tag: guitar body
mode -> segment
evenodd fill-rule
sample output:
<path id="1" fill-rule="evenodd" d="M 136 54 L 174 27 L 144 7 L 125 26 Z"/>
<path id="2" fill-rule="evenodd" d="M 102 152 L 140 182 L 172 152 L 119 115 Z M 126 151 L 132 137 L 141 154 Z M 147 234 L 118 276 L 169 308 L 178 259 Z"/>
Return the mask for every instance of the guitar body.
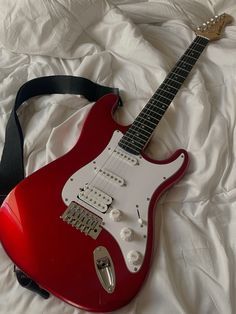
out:
<path id="1" fill-rule="evenodd" d="M 156 202 L 163 192 L 182 177 L 188 165 L 188 156 L 185 150 L 178 150 L 167 161 L 154 161 L 144 155 L 131 155 L 118 147 L 119 140 L 128 128 L 117 124 L 111 116 L 119 101 L 116 95 L 107 95 L 100 99 L 90 110 L 77 143 L 70 152 L 32 174 L 15 187 L 5 200 L 0 211 L 0 233 L 1 241 L 7 253 L 18 267 L 42 287 L 61 299 L 84 310 L 102 312 L 114 310 L 128 303 L 139 291 L 149 270 L 153 248 L 153 236 L 154 232 L 153 219 Z"/>

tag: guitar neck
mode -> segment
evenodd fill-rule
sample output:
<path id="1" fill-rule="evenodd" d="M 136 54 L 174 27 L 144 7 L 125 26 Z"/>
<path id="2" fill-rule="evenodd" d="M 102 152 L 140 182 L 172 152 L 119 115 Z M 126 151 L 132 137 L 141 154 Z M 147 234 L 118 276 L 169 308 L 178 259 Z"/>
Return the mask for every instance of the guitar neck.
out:
<path id="1" fill-rule="evenodd" d="M 148 142 L 154 130 L 171 103 L 186 78 L 209 41 L 209 39 L 198 35 L 176 64 L 160 86 L 137 117 L 131 126 L 121 139 L 118 145 L 128 152 L 137 155 L 142 151 Z"/>

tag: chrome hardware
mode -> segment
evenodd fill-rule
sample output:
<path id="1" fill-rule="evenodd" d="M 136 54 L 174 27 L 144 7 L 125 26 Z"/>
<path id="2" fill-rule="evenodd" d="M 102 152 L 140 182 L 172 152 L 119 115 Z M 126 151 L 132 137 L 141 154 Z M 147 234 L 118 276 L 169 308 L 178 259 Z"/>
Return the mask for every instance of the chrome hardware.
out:
<path id="1" fill-rule="evenodd" d="M 101 246 L 100 246 L 95 249 L 93 253 L 94 255 L 94 262 L 97 275 L 100 282 L 103 288 L 109 293 L 113 293 L 113 292 L 115 288 L 115 273 L 113 263 L 110 255 L 108 251 L 105 247 Z"/>
<path id="2" fill-rule="evenodd" d="M 101 227 L 102 219 L 81 206 L 75 202 L 71 202 L 67 209 L 66 210 L 60 218 L 69 224 L 87 235 L 88 235 L 94 239 L 98 239 L 97 238 L 100 233 L 102 229 Z"/>

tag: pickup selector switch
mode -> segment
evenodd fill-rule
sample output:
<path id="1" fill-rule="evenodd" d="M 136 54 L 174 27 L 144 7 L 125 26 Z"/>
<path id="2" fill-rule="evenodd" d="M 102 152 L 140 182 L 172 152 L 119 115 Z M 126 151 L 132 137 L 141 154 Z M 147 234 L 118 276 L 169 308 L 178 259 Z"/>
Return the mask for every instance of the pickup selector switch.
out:
<path id="1" fill-rule="evenodd" d="M 125 241 L 131 241 L 133 238 L 133 231 L 129 228 L 125 227 L 121 229 L 120 234 L 121 238 Z"/>

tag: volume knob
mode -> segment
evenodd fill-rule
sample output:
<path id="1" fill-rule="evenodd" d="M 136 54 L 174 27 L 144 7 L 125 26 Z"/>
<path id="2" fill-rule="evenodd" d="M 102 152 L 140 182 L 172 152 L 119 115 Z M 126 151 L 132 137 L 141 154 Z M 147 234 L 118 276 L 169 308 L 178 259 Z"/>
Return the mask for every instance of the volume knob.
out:
<path id="1" fill-rule="evenodd" d="M 141 264 L 142 258 L 142 254 L 138 251 L 134 250 L 130 250 L 132 251 L 128 252 L 127 257 L 129 264 L 136 266 Z"/>
<path id="2" fill-rule="evenodd" d="M 121 238 L 125 241 L 131 241 L 133 238 L 133 231 L 129 228 L 125 227 L 121 229 L 120 234 Z"/>
<path id="3" fill-rule="evenodd" d="M 121 211 L 118 209 L 113 209 L 111 210 L 109 215 L 112 220 L 116 222 L 121 220 Z"/>

